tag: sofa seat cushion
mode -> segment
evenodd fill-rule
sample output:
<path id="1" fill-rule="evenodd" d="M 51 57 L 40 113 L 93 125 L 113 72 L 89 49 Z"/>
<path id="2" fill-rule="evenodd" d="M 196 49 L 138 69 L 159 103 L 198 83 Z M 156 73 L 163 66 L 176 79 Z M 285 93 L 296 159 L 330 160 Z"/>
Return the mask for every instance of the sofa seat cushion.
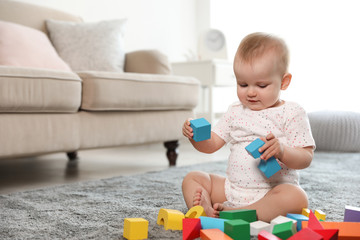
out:
<path id="1" fill-rule="evenodd" d="M 192 109 L 197 105 L 199 88 L 199 83 L 197 79 L 189 77 L 183 77 L 168 75 L 150 74 L 126 73 L 86 71 L 77 73 L 83 80 L 82 104 L 81 109 L 91 111 L 117 111 L 122 110 L 126 111 L 159 110 Z"/>
<path id="2" fill-rule="evenodd" d="M 48 70 L 33 68 L 25 68 L 4 66 L 0 66 L 0 112 L 16 113 L 27 112 L 77 112 L 80 106 L 81 98 L 81 80 L 76 74 L 72 72 L 53 70 Z"/>

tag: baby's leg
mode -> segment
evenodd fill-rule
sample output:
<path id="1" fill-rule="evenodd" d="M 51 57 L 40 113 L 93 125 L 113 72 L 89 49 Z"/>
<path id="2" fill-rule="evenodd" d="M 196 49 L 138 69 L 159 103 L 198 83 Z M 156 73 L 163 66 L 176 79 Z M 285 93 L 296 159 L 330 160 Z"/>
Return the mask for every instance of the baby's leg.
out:
<path id="1" fill-rule="evenodd" d="M 225 184 L 225 178 L 218 175 L 195 171 L 196 172 L 191 172 L 186 175 L 183 181 L 182 186 L 183 195 L 188 208 L 199 205 L 203 206 L 207 216 L 212 217 L 218 217 L 219 212 L 213 208 L 213 203 L 222 203 L 226 201 L 224 186 Z"/>
<path id="2" fill-rule="evenodd" d="M 260 220 L 268 222 L 280 215 L 286 216 L 287 213 L 301 213 L 302 208 L 307 208 L 308 204 L 308 199 L 306 194 L 304 190 L 294 185 L 288 184 L 280 184 L 269 191 L 263 198 L 256 202 L 243 208 L 248 209 L 256 209 L 258 218 Z M 216 211 L 230 210 L 221 203 L 212 205 Z"/>

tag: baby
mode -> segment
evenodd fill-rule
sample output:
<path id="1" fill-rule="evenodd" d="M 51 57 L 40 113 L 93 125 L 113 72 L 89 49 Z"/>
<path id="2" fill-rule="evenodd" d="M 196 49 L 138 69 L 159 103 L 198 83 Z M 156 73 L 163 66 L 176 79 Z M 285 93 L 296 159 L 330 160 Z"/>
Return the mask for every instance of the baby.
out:
<path id="1" fill-rule="evenodd" d="M 280 92 L 287 89 L 293 76 L 288 72 L 289 52 L 284 41 L 277 37 L 262 33 L 254 33 L 245 37 L 240 44 L 234 59 L 234 71 L 237 83 L 237 94 L 239 101 L 231 105 L 228 110 L 212 130 L 210 139 L 198 143 L 193 140 L 193 130 L 190 126 L 190 119 L 186 120 L 183 126 L 183 133 L 197 150 L 204 153 L 213 153 L 229 142 L 231 151 L 228 161 L 226 177 L 198 171 L 188 173 L 185 177 L 182 184 L 183 195 L 188 208 L 198 205 L 203 206 L 208 217 L 219 217 L 219 211 L 235 209 L 256 209 L 259 220 L 268 222 L 277 216 L 289 213 L 301 213 L 302 209 L 308 207 L 308 199 L 306 193 L 299 185 L 299 177 L 296 170 L 308 167 L 312 161 L 315 144 L 313 139 L 306 112 L 296 103 L 280 99 Z M 266 161 L 272 156 L 276 158 L 281 167 L 280 171 L 268 178 L 258 169 L 259 159 L 254 159 L 244 148 L 257 138 L 261 138 L 265 143 L 259 150 L 262 154 L 260 158 Z"/>

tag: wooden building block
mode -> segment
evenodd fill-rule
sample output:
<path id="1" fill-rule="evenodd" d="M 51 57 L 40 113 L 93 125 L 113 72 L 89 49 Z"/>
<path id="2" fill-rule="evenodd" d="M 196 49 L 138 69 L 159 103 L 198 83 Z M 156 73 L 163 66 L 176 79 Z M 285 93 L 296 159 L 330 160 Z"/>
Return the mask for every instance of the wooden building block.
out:
<path id="1" fill-rule="evenodd" d="M 258 167 L 264 174 L 267 178 L 269 178 L 279 171 L 280 169 L 281 171 L 281 167 L 277 161 L 275 157 L 272 157 L 267 160 L 266 161 L 261 159 L 259 164 Z"/>
<path id="2" fill-rule="evenodd" d="M 190 120 L 190 126 L 193 130 L 193 140 L 196 142 L 203 141 L 211 138 L 211 124 L 204 118 L 200 118 L 198 119 Z"/>
<path id="3" fill-rule="evenodd" d="M 218 229 L 224 232 L 224 222 L 229 220 L 225 219 L 217 218 L 215 218 L 200 216 L 201 224 L 202 229 Z"/>
<path id="4" fill-rule="evenodd" d="M 264 230 L 262 231 L 258 234 L 258 240 L 281 240 L 281 239 L 274 235 Z"/>
<path id="5" fill-rule="evenodd" d="M 290 222 L 281 223 L 281 224 L 274 225 L 272 232 L 272 234 L 282 239 L 287 239 L 289 238 L 296 233 L 293 226 L 294 225 L 292 221 L 288 221 Z"/>
<path id="6" fill-rule="evenodd" d="M 339 230 L 337 229 L 323 229 L 321 230 L 313 230 L 317 233 L 323 236 L 323 240 L 338 240 L 338 236 Z"/>
<path id="7" fill-rule="evenodd" d="M 293 219 L 286 217 L 280 215 L 280 216 L 277 217 L 272 220 L 271 219 L 270 225 L 271 223 L 271 233 L 273 229 L 273 228 L 275 225 L 291 221 L 293 222 L 293 232 L 296 232 L 297 226 L 297 221 Z"/>
<path id="8" fill-rule="evenodd" d="M 360 209 L 359 207 L 349 206 L 345 206 L 344 221 L 345 222 L 360 222 Z"/>
<path id="9" fill-rule="evenodd" d="M 169 229 L 174 230 L 182 230 L 182 219 L 185 217 L 183 213 L 177 210 L 167 209 L 160 209 L 159 214 L 158 212 L 157 223 L 159 225 L 164 225 L 164 229 L 167 230 Z"/>
<path id="10" fill-rule="evenodd" d="M 201 240 L 232 240 L 232 238 L 231 238 L 225 234 L 225 233 L 218 229 L 204 229 L 200 230 L 200 236 Z"/>
<path id="11" fill-rule="evenodd" d="M 338 237 L 339 240 L 359 240 L 360 238 L 360 223 L 358 222 L 321 222 L 322 227 L 325 229 L 337 229 L 339 230 Z M 308 226 L 308 222 L 303 221 L 305 222 L 302 223 L 302 227 L 305 228 Z M 317 229 L 313 230 L 316 231 Z"/>
<path id="12" fill-rule="evenodd" d="M 230 220 L 225 222 L 224 225 L 224 232 L 230 237 L 235 240 L 250 240 L 250 226 L 249 222 L 247 222 L 241 219 L 238 219 L 234 220 Z"/>
<path id="13" fill-rule="evenodd" d="M 253 236 L 257 236 L 260 232 L 264 230 L 268 232 L 271 232 L 272 230 L 272 228 L 270 224 L 262 221 L 255 221 L 250 223 L 250 235 Z"/>
<path id="14" fill-rule="evenodd" d="M 323 211 L 319 210 L 315 210 L 314 214 L 318 220 L 321 220 L 326 221 L 326 215 Z"/>
<path id="15" fill-rule="evenodd" d="M 261 156 L 261 152 L 259 152 L 259 148 L 265 144 L 266 143 L 259 138 L 256 139 L 244 148 L 248 151 L 249 155 L 250 154 L 256 159 L 260 157 Z"/>
<path id="16" fill-rule="evenodd" d="M 253 222 L 257 220 L 256 211 L 257 210 L 245 209 L 240 209 L 238 210 L 220 211 L 219 217 L 223 219 L 227 219 L 231 220 L 240 219 L 244 220 L 248 222 Z"/>
<path id="17" fill-rule="evenodd" d="M 149 222 L 146 220 L 142 218 L 125 218 L 124 221 L 123 237 L 129 240 L 134 240 L 147 239 L 148 237 L 148 228 Z"/>
<path id="18" fill-rule="evenodd" d="M 310 209 L 306 208 L 303 208 L 302 211 L 302 215 L 307 216 L 305 217 L 309 217 Z"/>
<path id="19" fill-rule="evenodd" d="M 323 227 L 320 223 L 319 221 L 311 210 L 310 211 L 309 216 L 308 227 L 313 230 L 319 229 L 323 229 Z"/>
<path id="20" fill-rule="evenodd" d="M 289 238 L 287 239 L 290 240 L 323 240 L 323 236 L 315 232 L 309 228 L 304 228 Z"/>
<path id="21" fill-rule="evenodd" d="M 189 209 L 187 213 L 185 214 L 185 218 L 199 218 L 201 216 L 206 216 L 206 214 L 203 207 L 199 205 L 197 206 L 195 206 Z"/>
<path id="22" fill-rule="evenodd" d="M 201 223 L 199 218 L 184 218 L 183 221 L 183 240 L 192 240 L 200 237 Z"/>
<path id="23" fill-rule="evenodd" d="M 309 219 L 309 218 L 301 214 L 294 214 L 288 213 L 286 217 L 293 219 L 297 221 L 297 231 L 300 231 L 302 228 L 302 221 L 308 221 Z"/>

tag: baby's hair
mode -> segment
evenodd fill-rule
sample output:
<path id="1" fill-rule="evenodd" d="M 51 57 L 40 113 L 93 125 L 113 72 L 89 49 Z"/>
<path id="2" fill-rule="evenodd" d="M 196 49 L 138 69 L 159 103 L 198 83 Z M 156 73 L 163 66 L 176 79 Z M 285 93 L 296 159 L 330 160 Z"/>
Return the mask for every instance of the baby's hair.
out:
<path id="1" fill-rule="evenodd" d="M 265 33 L 257 32 L 248 35 L 242 40 L 238 48 L 236 55 L 238 57 L 243 61 L 247 63 L 252 63 L 254 59 L 262 56 L 270 51 L 273 51 L 277 57 L 277 59 L 279 62 L 279 69 L 283 75 L 288 72 L 289 58 L 289 51 L 285 41 L 278 37 Z"/>

